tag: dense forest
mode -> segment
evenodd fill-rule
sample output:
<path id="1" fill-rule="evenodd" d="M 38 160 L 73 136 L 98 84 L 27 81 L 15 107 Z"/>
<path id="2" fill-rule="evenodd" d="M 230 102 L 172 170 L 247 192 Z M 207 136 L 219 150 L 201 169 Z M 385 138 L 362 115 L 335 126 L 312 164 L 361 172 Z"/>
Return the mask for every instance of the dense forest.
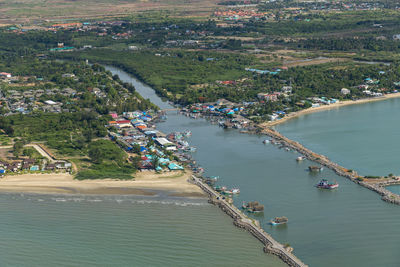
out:
<path id="1" fill-rule="evenodd" d="M 214 82 L 217 80 L 224 80 L 237 79 L 249 75 L 244 69 L 256 61 L 253 57 L 238 54 L 207 52 L 190 52 L 182 50 L 170 51 L 162 51 L 124 52 L 104 50 L 94 50 L 89 52 L 62 54 L 66 57 L 77 60 L 88 59 L 92 61 L 116 65 L 133 74 L 143 81 L 152 86 L 161 96 L 169 98 L 173 100 L 180 95 L 185 94 L 191 85 L 203 83 Z"/>

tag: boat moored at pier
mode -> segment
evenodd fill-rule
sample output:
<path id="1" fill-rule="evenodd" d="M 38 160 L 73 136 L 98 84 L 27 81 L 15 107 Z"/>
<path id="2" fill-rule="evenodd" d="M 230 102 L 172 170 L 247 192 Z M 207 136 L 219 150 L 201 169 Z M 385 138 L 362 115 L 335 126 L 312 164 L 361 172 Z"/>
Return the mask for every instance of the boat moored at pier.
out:
<path id="1" fill-rule="evenodd" d="M 240 189 L 238 188 L 233 188 L 230 190 L 225 190 L 227 189 L 220 191 L 223 193 L 221 194 L 230 195 L 238 194 L 240 193 Z"/>
<path id="2" fill-rule="evenodd" d="M 284 216 L 280 217 L 275 217 L 275 218 L 270 220 L 270 224 L 273 225 L 279 225 L 286 224 L 288 222 L 288 218 Z"/>
<path id="3" fill-rule="evenodd" d="M 296 158 L 296 162 L 297 160 L 299 162 L 304 160 L 306 158 L 304 156 L 300 156 Z"/>
<path id="4" fill-rule="evenodd" d="M 322 179 L 319 183 L 315 185 L 317 188 L 324 189 L 335 189 L 339 187 L 339 184 L 337 182 L 333 183 L 329 183 L 328 180 L 324 179 Z"/>
<path id="5" fill-rule="evenodd" d="M 323 167 L 321 166 L 309 166 L 308 168 L 310 172 L 321 172 L 323 169 Z"/>
<path id="6" fill-rule="evenodd" d="M 243 202 L 242 207 L 242 209 L 246 210 L 247 212 L 254 213 L 259 213 L 264 212 L 264 205 L 261 205 L 258 201 L 255 201 L 251 202 Z"/>

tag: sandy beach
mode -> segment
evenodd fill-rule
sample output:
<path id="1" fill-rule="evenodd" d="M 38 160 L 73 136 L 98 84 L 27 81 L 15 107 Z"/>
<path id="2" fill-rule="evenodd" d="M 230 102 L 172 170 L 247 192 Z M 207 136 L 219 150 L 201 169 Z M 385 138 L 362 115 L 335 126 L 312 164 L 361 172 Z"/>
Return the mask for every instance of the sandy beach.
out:
<path id="1" fill-rule="evenodd" d="M 351 101 L 353 100 L 339 102 L 334 104 L 319 106 L 321 107 L 310 108 L 296 112 L 291 113 L 287 115 L 283 118 L 279 120 L 263 123 L 259 125 L 263 128 L 266 127 L 271 127 L 285 122 L 291 119 L 299 117 L 303 115 L 326 110 L 338 108 L 345 106 L 358 104 L 362 104 L 371 102 L 387 100 L 387 99 L 396 98 L 400 97 L 400 91 L 399 93 L 387 94 L 381 97 L 368 98 L 357 100 Z"/>
<path id="2" fill-rule="evenodd" d="M 10 176 L 6 176 L 0 179 L 0 192 L 30 193 L 49 194 L 114 194 L 127 195 L 131 194 L 138 195 L 156 195 L 158 191 L 163 191 L 171 196 L 194 197 L 205 197 L 203 191 L 198 187 L 187 182 L 190 172 L 175 172 L 159 174 L 147 171 L 145 172 L 138 172 L 135 176 L 135 180 L 128 181 L 107 179 L 101 180 L 82 180 L 84 181 L 74 180 L 72 175 L 64 173 L 58 174 L 26 174 Z"/>

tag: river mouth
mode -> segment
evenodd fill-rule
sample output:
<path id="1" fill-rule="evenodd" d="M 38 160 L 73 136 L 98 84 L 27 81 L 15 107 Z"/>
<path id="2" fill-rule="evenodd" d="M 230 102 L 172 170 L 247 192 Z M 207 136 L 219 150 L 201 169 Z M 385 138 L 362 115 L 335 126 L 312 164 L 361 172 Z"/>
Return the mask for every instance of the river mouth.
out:
<path id="1" fill-rule="evenodd" d="M 301 155 L 296 152 L 285 150 L 271 144 L 263 145 L 264 136 L 242 134 L 235 130 L 225 130 L 202 119 L 191 119 L 173 112 L 168 112 L 168 120 L 158 124 L 157 128 L 164 132 L 191 130 L 193 134 L 189 142 L 198 149 L 192 156 L 205 170 L 207 176 L 220 176 L 219 184 L 231 188 L 239 186 L 241 193 L 233 198 L 235 205 L 240 207 L 243 201 L 258 201 L 265 205 L 264 216 L 250 216 L 260 221 L 261 226 L 279 242 L 288 243 L 294 248 L 295 255 L 311 266 L 398 266 L 400 260 L 393 251 L 400 248 L 397 236 L 400 235 L 398 206 L 381 201 L 379 195 L 335 174 L 330 170 L 324 168 L 322 172 L 311 174 L 307 170 L 309 166 L 316 164 L 307 160 L 296 162 L 296 158 Z M 339 190 L 319 190 L 314 186 L 323 178 L 340 183 Z M 271 227 L 268 223 L 271 218 L 285 216 L 289 218 L 288 227 Z M 315 129 L 321 129 L 318 124 Z M 304 144 L 308 148 L 318 151 Z M 348 163 L 349 167 L 355 166 Z"/>

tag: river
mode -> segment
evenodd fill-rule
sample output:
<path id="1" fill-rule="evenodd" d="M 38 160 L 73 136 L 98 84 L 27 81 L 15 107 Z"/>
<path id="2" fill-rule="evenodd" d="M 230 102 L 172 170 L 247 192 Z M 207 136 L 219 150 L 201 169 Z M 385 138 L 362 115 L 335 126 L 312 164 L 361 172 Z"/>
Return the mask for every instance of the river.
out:
<path id="1" fill-rule="evenodd" d="M 205 198 L 195 199 L 166 197 L 162 195 L 153 197 L 139 196 L 83 196 L 12 194 L 2 194 L 0 196 L 1 225 L 0 230 L 0 266 L 36 266 L 40 267 L 55 266 L 207 266 L 287 266 L 279 258 L 262 252 L 262 244 L 246 232 L 235 227 L 232 223 L 232 219 L 216 207 L 209 204 Z M 143 96 L 151 98 L 153 102 L 162 107 L 169 106 L 154 96 L 154 91 L 137 86 Z M 125 76 L 124 80 L 136 83 Z"/>
<path id="2" fill-rule="evenodd" d="M 194 120 L 169 111 L 167 121 L 159 124 L 158 128 L 166 133 L 188 129 L 192 130 L 191 144 L 197 147 L 197 152 L 193 155 L 196 160 L 206 171 L 208 175 L 220 176 L 220 184 L 230 187 L 237 186 L 241 188 L 241 194 L 235 198 L 235 204 L 240 206 L 242 202 L 256 200 L 265 205 L 264 216 L 256 217 L 260 221 L 263 228 L 281 243 L 288 243 L 293 246 L 295 255 L 311 266 L 400 266 L 400 256 L 397 252 L 400 248 L 400 218 L 399 207 L 381 201 L 379 195 L 336 175 L 331 171 L 325 170 L 320 174 L 313 175 L 306 171 L 311 162 L 305 161 L 298 164 L 295 160 L 298 153 L 281 150 L 274 146 L 261 144 L 264 137 L 242 134 L 235 130 L 224 130 L 201 119 Z M 106 67 L 124 81 L 133 83 L 139 93 L 145 95 L 156 104 L 161 101 L 151 88 L 139 82 L 124 72 L 112 67 Z M 340 190 L 332 191 L 317 190 L 314 186 L 322 177 L 339 181 Z M 289 220 L 288 226 L 272 227 L 267 224 L 268 220 L 276 216 L 287 216 Z M 368 105 L 349 106 L 349 116 Z M 316 113 L 329 118 L 329 112 Z M 162 109 L 170 106 L 165 103 L 161 103 Z M 305 117 L 300 120 L 307 121 L 309 117 Z M 348 130 L 353 129 L 350 123 Z"/>

